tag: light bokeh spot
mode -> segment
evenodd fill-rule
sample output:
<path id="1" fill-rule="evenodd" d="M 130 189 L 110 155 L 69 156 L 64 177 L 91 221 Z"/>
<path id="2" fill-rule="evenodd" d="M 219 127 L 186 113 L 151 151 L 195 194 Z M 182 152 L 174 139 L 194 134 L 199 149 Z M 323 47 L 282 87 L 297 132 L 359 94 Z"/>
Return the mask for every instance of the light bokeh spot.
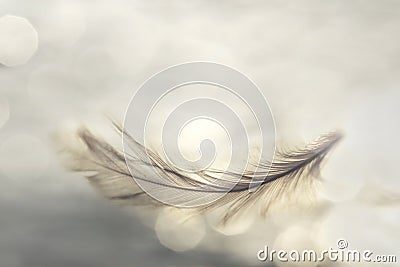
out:
<path id="1" fill-rule="evenodd" d="M 22 17 L 14 16 L 10 15 L 6 15 L 0 18 L 0 63 L 1 63 L 7 66 L 13 66 L 25 64 L 33 55 L 37 49 L 38 45 L 38 35 L 35 29 L 28 20 Z"/>
<path id="2" fill-rule="evenodd" d="M 9 108 L 9 104 L 6 98 L 1 96 L 0 97 L 0 127 L 1 127 L 9 120 L 10 112 Z"/>
<path id="3" fill-rule="evenodd" d="M 156 234 L 161 244 L 175 251 L 185 251 L 193 248 L 197 246 L 203 238 L 205 234 L 205 226 L 204 222 L 202 218 L 198 216 L 191 216 L 187 214 L 183 214 L 183 212 L 173 208 L 165 208 L 158 216 L 155 227 Z"/>

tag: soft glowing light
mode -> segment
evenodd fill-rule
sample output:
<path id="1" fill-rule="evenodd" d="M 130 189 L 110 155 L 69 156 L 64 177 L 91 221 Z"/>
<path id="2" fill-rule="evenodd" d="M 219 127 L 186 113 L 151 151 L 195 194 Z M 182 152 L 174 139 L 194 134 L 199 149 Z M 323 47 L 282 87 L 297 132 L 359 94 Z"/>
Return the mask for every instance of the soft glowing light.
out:
<path id="1" fill-rule="evenodd" d="M 159 215 L 155 227 L 156 233 L 159 240 L 163 245 L 173 250 L 178 251 L 185 251 L 193 248 L 198 245 L 203 238 L 205 234 L 205 228 L 204 221 L 197 216 L 191 216 L 175 209 L 171 208 L 165 208 Z"/>
<path id="2" fill-rule="evenodd" d="M 8 102 L 6 98 L 0 96 L 0 127 L 2 127 L 9 119 L 10 112 L 9 110 L 9 106 Z"/>
<path id="3" fill-rule="evenodd" d="M 24 64 L 30 59 L 37 49 L 38 45 L 38 36 L 36 31 L 27 19 L 21 17 L 6 15 L 0 18 L 0 63 L 1 63 L 7 66 L 14 66 Z"/>

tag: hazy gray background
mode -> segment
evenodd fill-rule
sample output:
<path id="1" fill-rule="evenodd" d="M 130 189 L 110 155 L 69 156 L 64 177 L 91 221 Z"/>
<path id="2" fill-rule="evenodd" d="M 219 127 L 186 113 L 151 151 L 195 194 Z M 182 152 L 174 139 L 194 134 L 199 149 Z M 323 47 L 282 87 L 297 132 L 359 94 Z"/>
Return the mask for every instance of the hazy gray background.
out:
<path id="1" fill-rule="evenodd" d="M 0 62 L 8 66 L 0 67 L 0 266 L 191 266 L 238 265 L 257 264 L 256 252 L 266 244 L 276 248 L 305 247 L 325 248 L 335 245 L 337 238 L 346 238 L 352 248 L 369 249 L 379 254 L 399 254 L 400 240 L 400 185 L 398 172 L 400 95 L 400 1 L 233 1 L 30 1 L 0 0 L 0 16 L 8 14 L 29 20 L 19 28 L 10 20 L 0 20 Z M 276 120 L 278 145 L 297 146 L 325 131 L 341 128 L 347 136 L 334 152 L 322 172 L 325 183 L 320 192 L 321 199 L 328 199 L 335 204 L 322 219 L 315 220 L 292 213 L 259 221 L 241 235 L 226 236 L 201 223 L 197 226 L 200 232 L 198 247 L 179 253 L 170 249 L 175 247 L 152 227 L 157 215 L 150 215 L 150 220 L 116 208 L 96 194 L 84 179 L 63 169 L 50 137 L 57 132 L 70 132 L 82 122 L 119 145 L 119 140 L 112 133 L 104 114 L 111 114 L 120 120 L 131 96 L 139 85 L 151 75 L 171 65 L 194 60 L 213 61 L 229 65 L 245 73 L 257 83 L 267 97 Z M 13 49 L 12 36 L 25 38 L 20 47 Z M 20 29 L 15 36 L 5 29 Z"/>

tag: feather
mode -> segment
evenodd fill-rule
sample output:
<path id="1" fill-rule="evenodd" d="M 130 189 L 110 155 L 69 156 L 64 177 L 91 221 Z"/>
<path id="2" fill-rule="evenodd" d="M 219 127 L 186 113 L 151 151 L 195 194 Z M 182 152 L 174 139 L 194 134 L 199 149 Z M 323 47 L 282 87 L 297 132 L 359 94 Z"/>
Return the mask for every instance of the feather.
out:
<path id="1" fill-rule="evenodd" d="M 321 164 L 330 150 L 335 146 L 342 137 L 341 132 L 332 132 L 321 136 L 316 140 L 300 149 L 277 151 L 273 163 L 266 162 L 258 165 L 256 171 L 249 171 L 241 173 L 213 170 L 206 170 L 196 173 L 197 179 L 190 174 L 172 167 L 168 164 L 158 155 L 137 142 L 118 125 L 114 124 L 118 132 L 125 136 L 133 155 L 126 155 L 95 135 L 85 128 L 79 129 L 78 134 L 87 149 L 83 151 L 68 149 L 73 164 L 69 167 L 72 171 L 83 172 L 89 182 L 107 198 L 124 205 L 153 206 L 159 207 L 167 205 L 153 198 L 141 189 L 132 177 L 148 183 L 153 183 L 167 195 L 173 190 L 191 191 L 193 194 L 182 196 L 176 195 L 168 196 L 179 200 L 183 206 L 206 194 L 221 194 L 220 199 L 205 205 L 189 208 L 197 213 L 205 213 L 223 207 L 223 212 L 220 223 L 225 224 L 238 215 L 252 207 L 258 206 L 260 214 L 265 215 L 273 204 L 294 196 L 296 191 L 311 197 L 315 189 L 315 183 L 319 177 L 319 171 Z M 248 191 L 255 177 L 260 182 L 254 191 Z M 153 179 L 155 170 L 162 174 L 164 181 Z M 221 173 L 225 174 L 225 179 L 219 178 Z M 203 186 L 208 186 L 208 190 L 204 191 Z M 130 171 L 127 166 L 126 161 L 131 167 Z"/>

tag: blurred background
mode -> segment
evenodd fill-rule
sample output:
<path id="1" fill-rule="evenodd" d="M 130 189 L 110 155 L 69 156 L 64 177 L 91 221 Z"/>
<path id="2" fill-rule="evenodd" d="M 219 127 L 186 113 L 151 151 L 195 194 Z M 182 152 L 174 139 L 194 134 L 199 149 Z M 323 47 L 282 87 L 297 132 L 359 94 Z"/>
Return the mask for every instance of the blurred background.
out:
<path id="1" fill-rule="evenodd" d="M 400 184 L 398 172 L 400 96 L 400 2 L 395 0 L 271 1 L 92 1 L 35 1 L 0 0 L 0 206 L 0 266 L 231 266 L 268 265 L 258 261 L 256 253 L 266 245 L 276 249 L 306 248 L 325 249 L 335 247 L 338 238 L 345 238 L 353 249 L 368 249 L 377 254 L 396 255 L 400 261 Z M 112 129 L 105 115 L 110 115 L 120 122 L 135 90 L 151 75 L 171 65 L 197 60 L 218 62 L 236 68 L 250 77 L 261 89 L 268 100 L 275 118 L 277 146 L 297 147 L 326 131 L 341 129 L 347 136 L 334 151 L 321 172 L 322 184 L 317 197 L 330 207 L 320 206 L 310 212 L 294 208 L 273 213 L 265 218 L 253 218 L 224 229 L 213 228 L 209 218 L 196 218 L 181 225 L 175 211 L 167 209 L 159 213 L 144 210 L 118 209 L 98 195 L 83 177 L 64 169 L 52 138 L 56 134 L 69 134 L 83 123 L 119 148 L 121 141 Z M 354 266 L 354 263 L 338 263 L 334 266 Z"/>

